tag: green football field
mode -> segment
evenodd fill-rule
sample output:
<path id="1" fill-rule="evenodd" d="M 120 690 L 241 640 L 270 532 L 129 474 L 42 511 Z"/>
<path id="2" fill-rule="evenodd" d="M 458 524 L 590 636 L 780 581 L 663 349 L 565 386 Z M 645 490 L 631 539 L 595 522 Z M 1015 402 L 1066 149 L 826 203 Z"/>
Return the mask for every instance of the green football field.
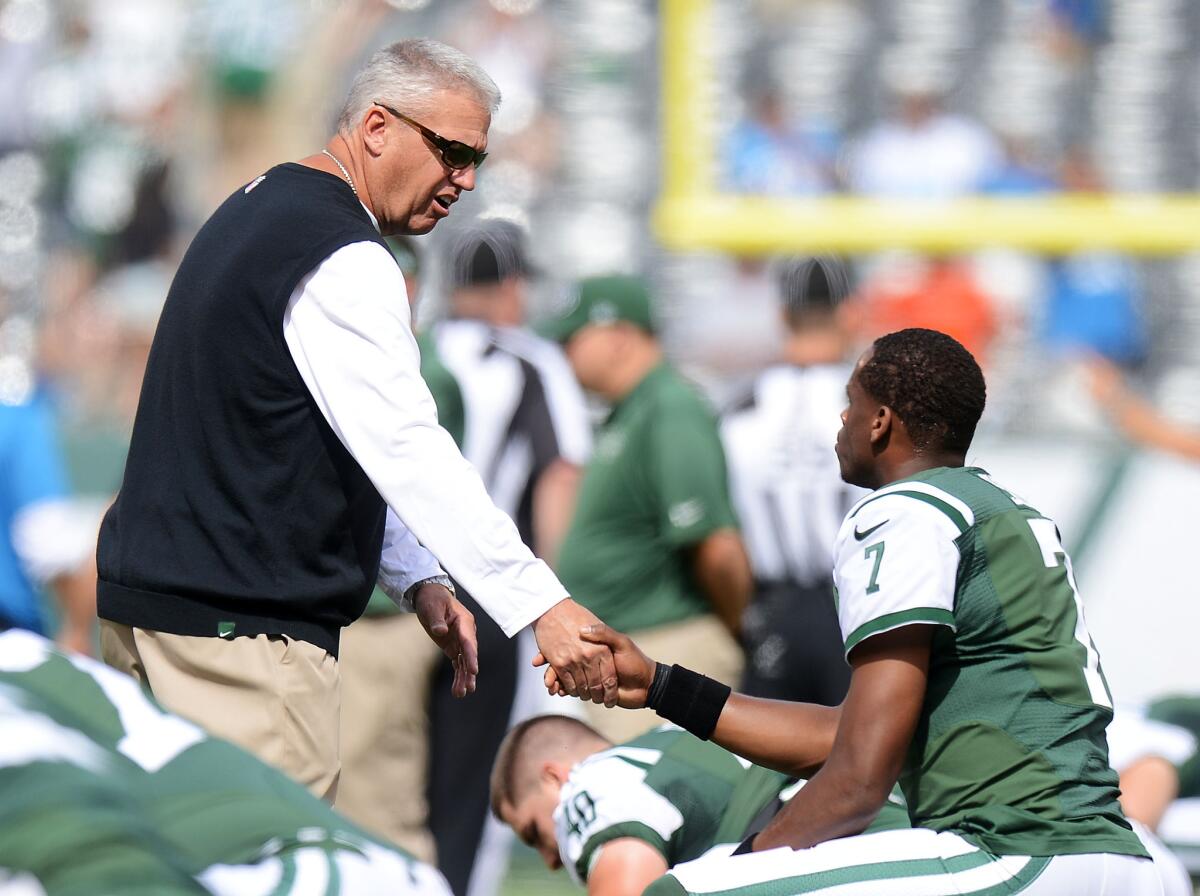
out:
<path id="1" fill-rule="evenodd" d="M 585 891 L 573 885 L 565 871 L 553 872 L 549 871 L 535 851 L 521 843 L 517 842 L 513 847 L 508 871 L 499 896 L 581 896 Z"/>

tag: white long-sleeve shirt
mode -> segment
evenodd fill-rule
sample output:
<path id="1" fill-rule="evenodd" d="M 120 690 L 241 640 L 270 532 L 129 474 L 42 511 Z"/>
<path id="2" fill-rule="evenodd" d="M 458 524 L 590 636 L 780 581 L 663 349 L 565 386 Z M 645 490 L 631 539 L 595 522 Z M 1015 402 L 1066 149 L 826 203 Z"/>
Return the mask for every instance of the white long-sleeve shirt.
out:
<path id="1" fill-rule="evenodd" d="M 438 425 L 435 402 L 419 372 L 420 360 L 402 274 L 386 249 L 373 241 L 348 244 L 330 255 L 296 286 L 284 316 L 284 338 L 299 372 L 321 413 L 389 505 L 379 583 L 395 601 L 414 583 L 441 572 L 436 557 L 510 637 L 568 595 L 551 570 L 524 545 L 512 520 L 492 503 L 476 470 L 464 459 L 449 434 Z"/>

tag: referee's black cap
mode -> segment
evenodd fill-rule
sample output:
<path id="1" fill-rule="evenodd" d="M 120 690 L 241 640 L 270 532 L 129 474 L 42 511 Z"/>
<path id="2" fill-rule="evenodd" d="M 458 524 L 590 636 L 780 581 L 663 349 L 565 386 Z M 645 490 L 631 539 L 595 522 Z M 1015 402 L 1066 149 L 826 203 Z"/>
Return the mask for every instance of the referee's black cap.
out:
<path id="1" fill-rule="evenodd" d="M 786 312 L 792 317 L 811 311 L 831 311 L 851 294 L 851 283 L 847 265 L 841 258 L 829 255 L 791 257 L 781 260 L 777 266 L 777 275 L 781 301 Z"/>
<path id="2" fill-rule="evenodd" d="M 495 284 L 513 277 L 531 277 L 538 273 L 528 258 L 525 233 L 521 226 L 510 220 L 496 219 L 476 223 L 454 235 L 448 249 L 448 286 L 451 291 L 468 287 Z"/>

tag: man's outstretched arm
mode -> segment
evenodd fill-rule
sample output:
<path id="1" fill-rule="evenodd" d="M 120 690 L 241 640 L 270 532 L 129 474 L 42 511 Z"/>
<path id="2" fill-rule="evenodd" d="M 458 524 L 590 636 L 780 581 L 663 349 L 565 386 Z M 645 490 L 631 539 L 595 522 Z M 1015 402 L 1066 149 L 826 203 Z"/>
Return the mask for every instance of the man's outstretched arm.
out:
<path id="1" fill-rule="evenodd" d="M 587 700 L 606 699 L 604 682 L 614 679 L 612 660 L 605 648 L 579 640 L 578 629 L 596 618 L 572 601 L 550 569 L 524 546 L 515 525 L 489 498 L 480 477 L 438 422 L 435 403 L 420 373 L 419 349 L 412 333 L 403 277 L 385 248 L 370 241 L 343 247 L 324 260 L 295 291 L 285 312 L 284 336 L 297 370 L 328 424 L 405 526 L 471 594 L 509 637 L 532 623 L 540 650 L 558 672 L 564 689 Z M 379 301 L 381 294 L 399 297 L 401 301 Z M 454 638 L 465 644 L 465 629 Z"/>
<path id="2" fill-rule="evenodd" d="M 755 763 L 790 775 L 807 776 L 824 763 L 830 752 L 837 732 L 841 708 L 758 698 L 732 693 L 721 709 L 709 738 L 723 747 Z M 596 624 L 583 629 L 584 640 L 609 646 L 615 660 L 618 683 L 617 705 L 632 709 L 645 708 L 658 664 L 643 653 L 629 637 L 603 624 Z M 563 690 L 548 676 L 551 693 L 564 694 Z"/>

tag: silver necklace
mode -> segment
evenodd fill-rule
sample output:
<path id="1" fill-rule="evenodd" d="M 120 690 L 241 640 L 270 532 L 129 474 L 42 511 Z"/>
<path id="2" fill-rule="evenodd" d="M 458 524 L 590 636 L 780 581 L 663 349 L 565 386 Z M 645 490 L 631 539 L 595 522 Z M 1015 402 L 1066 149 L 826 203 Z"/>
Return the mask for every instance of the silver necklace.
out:
<path id="1" fill-rule="evenodd" d="M 353 193 L 357 198 L 358 194 L 355 185 L 346 167 L 327 149 L 323 149 L 321 152 L 333 160 L 342 173 Z"/>

